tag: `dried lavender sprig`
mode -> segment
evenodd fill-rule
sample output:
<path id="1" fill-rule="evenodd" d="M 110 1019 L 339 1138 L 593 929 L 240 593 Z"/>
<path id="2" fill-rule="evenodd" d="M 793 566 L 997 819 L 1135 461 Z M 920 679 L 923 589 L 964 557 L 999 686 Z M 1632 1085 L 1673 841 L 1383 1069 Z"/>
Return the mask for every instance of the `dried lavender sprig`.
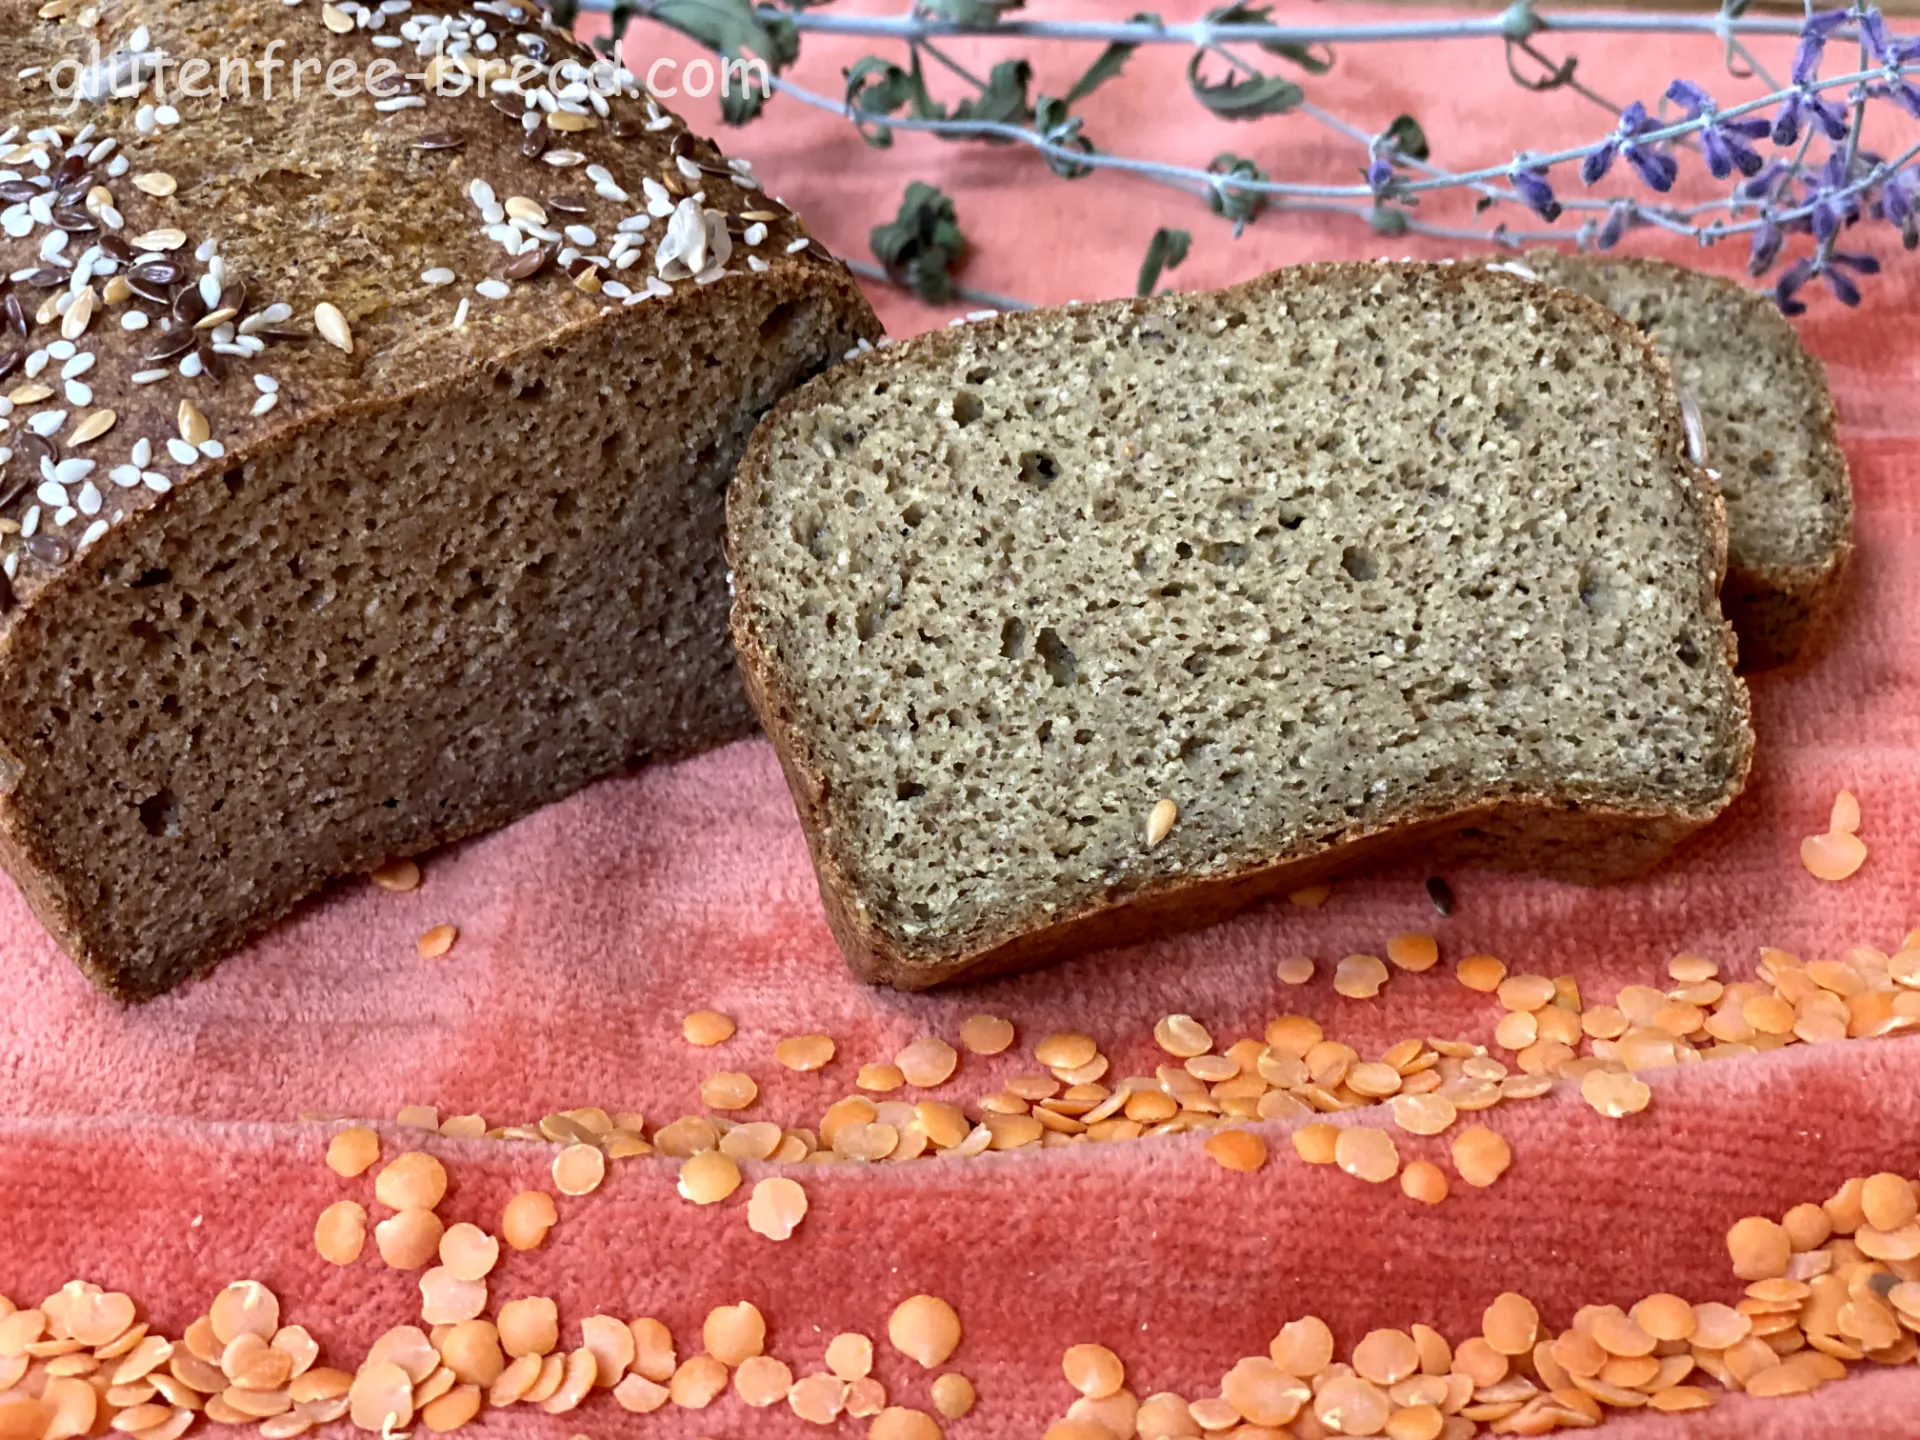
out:
<path id="1" fill-rule="evenodd" d="M 912 12 L 898 16 L 841 15 L 800 8 L 787 16 L 800 32 L 904 41 L 946 38 L 990 38 L 1059 40 L 1137 45 L 1166 43 L 1197 49 L 1213 42 L 1312 45 L 1510 37 L 1519 25 L 1512 10 L 1495 16 L 1466 20 L 1337 25 L 1300 25 L 1195 22 L 1158 26 L 1135 22 L 1002 19 L 985 28 Z M 1529 11 L 1527 34 L 1656 34 L 1761 37 L 1800 35 L 1799 20 L 1706 15 L 1612 14 L 1539 15 Z M 650 19 L 662 0 L 626 0 L 626 7 Z M 614 0 L 579 0 L 580 11 L 606 13 L 614 8 Z"/>
<path id="2" fill-rule="evenodd" d="M 1055 144 L 1031 128 L 1005 122 L 976 120 L 952 121 L 880 114 L 849 108 L 842 99 L 825 96 L 776 75 L 769 80 L 774 90 L 810 107 L 898 130 L 953 136 L 993 137 L 1027 145 L 1043 156 L 1092 169 L 1108 169 L 1145 176 L 1202 197 L 1225 190 L 1249 192 L 1284 201 L 1327 200 L 1365 202 L 1348 207 L 1362 216 L 1372 213 L 1373 192 L 1366 185 L 1316 185 L 1225 177 L 1193 167 L 1095 152 L 1091 154 Z M 1513 177 L 1513 165 L 1442 174 L 1437 178 L 1405 182 L 1408 192 L 1429 193 Z M 1707 119 L 1683 121 L 1645 133 L 1641 141 L 1648 144 L 1704 129 Z M 1600 144 L 1529 159 L 1529 164 L 1542 167 L 1584 159 Z M 1613 201 L 1570 196 L 1558 203 L 1568 209 L 1607 210 Z M 1749 221 L 1714 227 L 1715 236 L 1747 233 L 1761 222 Z M 1831 85 L 1854 84 L 1883 73 L 1877 70 L 1836 78 Z M 1719 112 L 1721 117 L 1750 113 L 1761 105 L 1757 102 Z M 1801 219 L 1812 212 L 1809 204 L 1777 218 Z M 1725 198 L 1702 202 L 1704 208 L 1722 208 L 1734 202 Z M 1920 61 L 1902 66 L 1903 72 L 1920 73 Z M 1848 190 L 1850 194 L 1869 187 L 1863 184 Z M 1769 103 L 1776 103 L 1784 96 L 1774 95 Z M 1469 232 L 1487 238 L 1486 232 Z"/>

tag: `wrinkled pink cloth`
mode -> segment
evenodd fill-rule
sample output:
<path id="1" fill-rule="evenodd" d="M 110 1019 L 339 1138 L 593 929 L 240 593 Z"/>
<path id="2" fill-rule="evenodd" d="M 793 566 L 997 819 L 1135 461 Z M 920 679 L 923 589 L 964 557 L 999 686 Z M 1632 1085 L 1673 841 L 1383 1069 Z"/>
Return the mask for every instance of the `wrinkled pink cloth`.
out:
<path id="1" fill-rule="evenodd" d="M 752 1073 L 761 1096 L 744 1117 L 812 1124 L 866 1063 L 983 1010 L 1015 1020 L 1016 1049 L 991 1061 L 968 1055 L 937 1097 L 969 1100 L 1035 1067 L 1030 1046 L 1056 1027 L 1092 1033 L 1120 1076 L 1151 1072 L 1153 1021 L 1172 1010 L 1198 1015 L 1222 1045 L 1297 1011 L 1367 1054 L 1410 1034 L 1491 1039 L 1496 1007 L 1451 979 L 1453 960 L 1488 951 L 1517 969 L 1575 974 L 1590 1005 L 1693 950 L 1746 977 L 1763 943 L 1823 957 L 1860 942 L 1890 950 L 1919 918 L 1920 716 L 1916 379 L 1920 377 L 1920 268 L 1897 259 L 1857 315 L 1820 300 L 1802 331 L 1830 367 L 1859 498 L 1859 556 L 1833 641 L 1799 669 L 1753 682 L 1759 750 L 1751 785 L 1725 819 L 1649 880 L 1603 891 L 1473 873 L 1453 875 L 1457 914 L 1436 918 L 1414 867 L 1344 879 L 1324 909 L 1269 904 L 1217 928 L 951 994 L 905 998 L 851 981 L 827 932 L 786 788 L 763 741 L 602 784 L 499 833 L 427 858 L 425 886 L 404 896 L 346 882 L 182 993 L 127 1011 L 91 991 L 7 888 L 0 901 L 9 1001 L 0 1024 L 0 1292 L 29 1304 L 76 1275 L 134 1293 L 158 1328 L 177 1336 L 228 1280 L 257 1277 L 348 1368 L 380 1331 L 418 1316 L 417 1276 L 319 1261 L 311 1228 L 331 1200 L 372 1201 L 371 1176 L 342 1182 L 320 1162 L 328 1127 L 295 1122 L 302 1110 L 385 1117 L 416 1101 L 506 1124 L 590 1103 L 663 1120 L 699 1109 L 699 1079 L 718 1068 Z M 1480 1116 L 1513 1142 L 1509 1174 L 1433 1209 L 1293 1158 L 1282 1123 L 1264 1124 L 1274 1158 L 1251 1176 L 1219 1169 L 1193 1136 L 977 1159 L 798 1170 L 812 1206 L 794 1239 L 776 1245 L 747 1229 L 744 1191 L 712 1209 L 680 1200 L 669 1160 L 620 1161 L 598 1194 L 571 1201 L 544 1249 L 506 1256 L 490 1282 L 494 1300 L 550 1293 L 566 1317 L 659 1315 L 690 1355 L 709 1307 L 749 1298 L 769 1317 L 769 1350 L 805 1375 L 841 1329 L 881 1336 L 892 1305 L 921 1290 L 954 1302 L 966 1334 L 950 1365 L 975 1380 L 980 1404 L 952 1436 L 1037 1437 L 1073 1397 L 1058 1368 L 1066 1344 L 1100 1340 L 1126 1360 L 1131 1390 L 1213 1394 L 1223 1371 L 1302 1313 L 1323 1315 L 1346 1351 L 1369 1327 L 1427 1322 L 1463 1339 L 1499 1291 L 1523 1291 L 1558 1325 L 1579 1306 L 1669 1289 L 1697 1300 L 1738 1298 L 1722 1239 L 1732 1219 L 1824 1198 L 1849 1174 L 1920 1170 L 1920 1039 L 1815 1046 L 1656 1073 L 1648 1112 L 1608 1122 L 1568 1092 Z M 839 121 L 778 101 L 757 128 L 724 137 L 838 249 L 859 256 L 910 176 L 938 180 L 978 246 L 969 282 L 1042 302 L 1125 294 L 1155 225 L 1194 230 L 1195 254 L 1167 283 L 1227 283 L 1283 261 L 1379 254 L 1384 243 L 1346 220 L 1268 214 L 1238 242 L 1196 202 L 1119 176 L 1061 183 L 1026 154 L 908 137 L 871 152 Z M 1345 49 L 1312 96 L 1373 130 L 1411 110 L 1452 163 L 1485 162 L 1595 134 L 1606 122 L 1576 97 L 1519 94 L 1494 47 Z M 1202 161 L 1229 147 L 1280 170 L 1350 176 L 1358 151 L 1299 116 L 1241 128 L 1197 117 L 1173 50 L 1141 55 L 1085 108 L 1102 148 Z M 1920 1436 L 1920 1371 L 1856 1371 L 1808 1400 L 1725 1399 L 1705 1416 L 1610 1418 L 1607 1433 L 1775 1439 Z M 489 1411 L 486 1432 L 735 1437 L 822 1433 L 729 1395 L 707 1411 L 628 1416 L 601 1394 L 571 1416 Z M 549 1186 L 550 1147 L 430 1138 L 386 1124 L 386 1152 L 424 1144 L 453 1176 L 443 1215 L 491 1226 L 514 1189 Z M 1714 44 L 1580 40 L 1581 72 L 1621 98 L 1657 95 L 1674 73 L 1716 74 Z M 1329 962 L 1410 929 L 1437 933 L 1446 963 L 1359 1003 L 1333 994 Z M 1844 885 L 1815 882 L 1796 859 L 1842 785 L 1860 794 L 1871 859 Z M 799 1076 L 774 1064 L 775 1041 L 810 1030 L 833 1035 L 839 1056 L 823 1073 Z M 897 1403 L 926 1407 L 931 1376 L 880 1344 L 878 1370 Z M 682 1041 L 681 1016 L 710 1006 L 737 1018 L 738 1036 L 712 1051 Z M 863 46 L 808 41 L 800 75 L 825 90 Z M 1040 87 L 1059 94 L 1089 52 L 1039 46 Z M 874 297 L 897 335 L 947 318 L 885 290 Z M 461 929 L 450 956 L 420 961 L 414 938 L 443 920 Z M 1273 961 L 1295 953 L 1324 962 L 1308 987 L 1277 985 Z M 689 56 L 686 46 L 641 26 L 635 53 Z M 1444 1140 L 1400 1136 L 1403 1157 L 1445 1158 Z M 1302 18 L 1412 13 L 1290 6 Z"/>

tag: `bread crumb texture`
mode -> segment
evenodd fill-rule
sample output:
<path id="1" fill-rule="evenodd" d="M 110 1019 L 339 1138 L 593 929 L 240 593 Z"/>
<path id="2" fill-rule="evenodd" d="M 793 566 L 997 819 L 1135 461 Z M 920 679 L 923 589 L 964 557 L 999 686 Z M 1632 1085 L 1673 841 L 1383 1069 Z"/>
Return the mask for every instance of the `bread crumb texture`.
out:
<path id="1" fill-rule="evenodd" d="M 326 881 L 510 819 L 605 772 L 734 737 L 751 725 L 724 641 L 723 489 L 759 415 L 790 387 L 880 334 L 848 276 L 750 173 L 661 109 L 636 81 L 518 3 L 289 6 L 225 0 L 44 5 L 0 0 L 0 275 L 0 854 L 45 922 L 97 982 L 130 999 L 156 994 L 219 956 Z M 319 77 L 343 61 L 373 89 L 334 95 Z M 183 89 L 193 60 L 211 64 L 199 97 Z"/>
<path id="2" fill-rule="evenodd" d="M 1564 813 L 1680 816 L 1679 834 L 1712 816 L 1739 787 L 1747 764 L 1746 700 L 1716 600 L 1719 508 L 1704 477 L 1684 463 L 1681 421 L 1666 375 L 1631 329 L 1587 300 L 1507 275 L 1435 266 L 1331 265 L 1284 271 L 1229 291 L 1016 316 L 912 342 L 815 382 L 769 420 L 736 486 L 730 536 L 739 598 L 734 618 L 828 872 L 885 944 L 914 959 L 973 953 L 1149 886 L 1238 873 L 1409 822 L 1503 800 L 1544 800 Z M 1179 822 L 1146 844 L 1141 824 L 1162 796 L 1177 802 Z"/>

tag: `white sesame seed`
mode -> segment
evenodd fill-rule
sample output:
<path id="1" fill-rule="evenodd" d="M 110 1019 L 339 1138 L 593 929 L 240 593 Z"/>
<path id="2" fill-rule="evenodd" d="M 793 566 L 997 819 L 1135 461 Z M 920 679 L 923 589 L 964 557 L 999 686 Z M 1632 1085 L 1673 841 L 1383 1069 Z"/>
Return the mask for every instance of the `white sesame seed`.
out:
<path id="1" fill-rule="evenodd" d="M 177 109 L 171 105 L 161 105 L 154 111 L 154 117 L 158 124 L 171 127 L 179 124 L 181 118 Z"/>
<path id="2" fill-rule="evenodd" d="M 742 238 L 744 243 L 750 247 L 758 246 L 764 241 L 768 232 L 764 222 L 754 222 L 743 233 Z"/>
<path id="3" fill-rule="evenodd" d="M 676 156 L 675 161 L 676 168 L 682 176 L 688 179 L 697 181 L 702 178 L 702 172 L 698 164 L 685 156 Z"/>
<path id="4" fill-rule="evenodd" d="M 224 458 L 226 452 L 223 443 L 215 439 L 210 439 L 201 443 L 198 448 L 202 455 L 211 459 L 217 459 Z"/>
<path id="5" fill-rule="evenodd" d="M 172 438 L 165 443 L 169 455 L 175 462 L 184 466 L 194 464 L 200 457 L 195 447 L 177 438 Z"/>
<path id="6" fill-rule="evenodd" d="M 54 467 L 53 481 L 65 486 L 70 486 L 84 480 L 94 472 L 97 463 L 88 459 L 70 458 L 61 462 Z"/>
<path id="7" fill-rule="evenodd" d="M 77 509 L 71 505 L 67 505 L 55 510 L 51 523 L 57 528 L 63 528 L 79 515 Z"/>
<path id="8" fill-rule="evenodd" d="M 492 279 L 478 283 L 475 287 L 476 292 L 484 298 L 497 301 L 506 299 L 510 293 L 510 287 L 504 282 Z"/>
<path id="9" fill-rule="evenodd" d="M 164 369 L 150 369 L 136 372 L 130 377 L 131 383 L 138 385 L 149 385 L 168 378 L 170 372 Z"/>
<path id="10" fill-rule="evenodd" d="M 785 248 L 785 254 L 796 254 L 806 249 L 810 242 L 807 238 L 803 237 L 790 242 Z"/>
<path id="11" fill-rule="evenodd" d="M 627 234 L 636 234 L 647 229 L 651 221 L 651 216 L 644 214 L 637 214 L 622 220 L 617 228 L 620 233 Z"/>
<path id="12" fill-rule="evenodd" d="M 100 539 L 107 531 L 109 527 L 108 522 L 102 518 L 92 522 L 84 532 L 79 543 L 80 547 L 84 549 Z"/>
<path id="13" fill-rule="evenodd" d="M 196 378 L 203 372 L 204 364 L 198 352 L 186 354 L 177 367 L 179 375 L 189 379 Z"/>
<path id="14" fill-rule="evenodd" d="M 264 374 L 255 374 L 252 381 L 261 393 L 275 393 L 280 389 L 279 382 L 274 377 Z"/>
<path id="15" fill-rule="evenodd" d="M 102 507 L 103 499 L 100 491 L 91 481 L 87 481 L 81 487 L 76 498 L 77 506 L 82 514 L 90 516 L 97 515 Z"/>
<path id="16" fill-rule="evenodd" d="M 591 228 L 583 225 L 572 225 L 567 227 L 564 232 L 567 238 L 577 246 L 590 247 L 597 243 L 597 236 Z"/>
<path id="17" fill-rule="evenodd" d="M 109 473 L 109 479 L 117 486 L 124 488 L 136 487 L 140 482 L 140 470 L 136 465 L 127 464 L 114 467 Z"/>
<path id="18" fill-rule="evenodd" d="M 747 262 L 750 270 L 756 273 L 764 273 L 770 270 L 771 266 L 765 259 L 757 255 L 748 255 Z"/>
<path id="19" fill-rule="evenodd" d="M 458 305 L 453 322 L 453 329 L 464 329 L 467 323 L 470 307 L 470 300 L 464 296 Z"/>
<path id="20" fill-rule="evenodd" d="M 150 323 L 150 318 L 144 311 L 130 310 L 123 314 L 120 322 L 123 329 L 130 332 L 136 332 L 146 329 Z"/>
<path id="21" fill-rule="evenodd" d="M 62 378 L 66 380 L 76 379 L 90 371 L 96 363 L 96 356 L 91 352 L 79 352 L 67 361 L 62 370 Z"/>
<path id="22" fill-rule="evenodd" d="M 77 348 L 71 341 L 62 339 L 51 342 L 46 348 L 46 353 L 54 360 L 64 362 L 71 359 L 78 353 Z"/>
<path id="23" fill-rule="evenodd" d="M 350 327 L 343 313 L 330 302 L 323 301 L 315 308 L 314 317 L 321 338 L 350 356 L 354 350 L 354 342 Z"/>
<path id="24" fill-rule="evenodd" d="M 29 355 L 23 367 L 23 373 L 30 379 L 36 379 L 46 370 L 51 358 L 49 352 L 45 350 L 36 350 Z"/>
<path id="25" fill-rule="evenodd" d="M 35 491 L 36 498 L 43 504 L 50 506 L 66 506 L 70 500 L 65 487 L 55 480 L 47 480 L 40 484 Z"/>
<path id="26" fill-rule="evenodd" d="M 93 404 L 93 390 L 81 381 L 70 381 L 65 384 L 64 390 L 67 401 L 76 408 L 85 408 Z"/>
<path id="27" fill-rule="evenodd" d="M 144 470 L 151 466 L 153 449 L 151 439 L 142 438 L 136 441 L 132 448 L 130 457 L 134 466 Z"/>
<path id="28" fill-rule="evenodd" d="M 497 198 L 493 189 L 485 180 L 476 178 L 469 184 L 468 191 L 471 201 L 483 210 L 495 204 Z"/>
<path id="29" fill-rule="evenodd" d="M 445 267 L 434 267 L 422 273 L 421 278 L 422 282 L 429 285 L 439 287 L 454 283 L 457 277 L 452 269 Z"/>
<path id="30" fill-rule="evenodd" d="M 32 417 L 27 423 L 30 430 L 43 438 L 49 438 L 64 427 L 67 417 L 67 412 L 63 410 L 42 412 Z"/>
<path id="31" fill-rule="evenodd" d="M 141 478 L 145 487 L 157 493 L 167 493 L 172 487 L 172 481 L 163 473 L 152 471 L 146 471 Z"/>
<path id="32" fill-rule="evenodd" d="M 30 507 L 22 518 L 20 532 L 23 539 L 30 538 L 37 532 L 42 512 L 39 504 Z"/>
<path id="33" fill-rule="evenodd" d="M 275 408 L 279 401 L 279 394 L 269 392 L 259 396 L 252 408 L 251 412 L 253 416 L 258 417 L 263 416 Z"/>

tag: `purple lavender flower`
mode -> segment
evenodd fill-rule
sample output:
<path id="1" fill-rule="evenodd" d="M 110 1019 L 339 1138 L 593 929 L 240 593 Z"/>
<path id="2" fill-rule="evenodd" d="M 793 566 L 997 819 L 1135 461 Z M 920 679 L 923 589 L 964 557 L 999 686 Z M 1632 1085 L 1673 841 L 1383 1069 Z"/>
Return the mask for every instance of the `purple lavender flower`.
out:
<path id="1" fill-rule="evenodd" d="M 1873 55 L 1883 64 L 1899 64 L 1899 47 L 1888 31 L 1878 7 L 1868 7 L 1861 19 L 1861 31 Z"/>
<path id="2" fill-rule="evenodd" d="M 1813 275 L 1815 268 L 1813 260 L 1808 257 L 1802 257 L 1791 264 L 1776 283 L 1774 290 L 1774 298 L 1779 309 L 1785 314 L 1791 316 L 1805 313 L 1806 305 L 1796 298 L 1799 291 Z"/>
<path id="3" fill-rule="evenodd" d="M 1514 190 L 1520 199 L 1544 220 L 1552 223 L 1563 212 L 1548 181 L 1546 168 L 1538 165 L 1524 166 L 1522 160 L 1516 160 L 1514 168 L 1510 172 Z"/>
<path id="4" fill-rule="evenodd" d="M 1777 259 L 1785 239 L 1785 233 L 1774 221 L 1771 216 L 1763 216 L 1758 227 L 1753 233 L 1748 266 L 1749 273 L 1757 277 L 1770 269 Z"/>
<path id="5" fill-rule="evenodd" d="M 1896 173 L 1886 181 L 1879 194 L 1878 209 L 1882 217 L 1901 230 L 1904 247 L 1912 250 L 1920 241 L 1920 204 L 1916 197 L 1916 189 L 1920 189 L 1920 176 L 1911 169 Z"/>
<path id="6" fill-rule="evenodd" d="M 1677 78 L 1666 92 L 1667 98 L 1686 109 L 1688 120 L 1707 120 L 1700 132 L 1702 147 L 1711 174 L 1716 178 L 1726 178 L 1736 167 L 1743 175 L 1752 176 L 1762 168 L 1763 160 L 1747 141 L 1767 135 L 1772 127 L 1764 120 L 1752 116 L 1727 119 L 1718 117 L 1714 100 L 1704 89 L 1690 81 Z"/>
<path id="7" fill-rule="evenodd" d="M 1677 164 L 1669 154 L 1636 144 L 1638 135 L 1657 127 L 1641 102 L 1635 101 L 1623 110 L 1615 132 L 1588 154 L 1582 165 L 1582 183 L 1592 186 L 1610 171 L 1616 156 L 1623 156 L 1651 189 L 1664 193 L 1670 189 L 1677 175 Z"/>
<path id="8" fill-rule="evenodd" d="M 1383 195 L 1393 183 L 1394 175 L 1392 163 L 1377 150 L 1372 154 L 1366 173 L 1366 181 L 1377 197 Z"/>
<path id="9" fill-rule="evenodd" d="M 1793 65 L 1792 78 L 1795 85 L 1805 85 L 1816 77 L 1827 38 L 1850 20 L 1851 12 L 1848 8 L 1812 14 L 1804 25 Z"/>
<path id="10" fill-rule="evenodd" d="M 1635 208 L 1631 201 L 1618 200 L 1609 207 L 1604 221 L 1597 232 L 1595 239 L 1596 249 L 1609 250 L 1619 243 L 1634 218 Z"/>

